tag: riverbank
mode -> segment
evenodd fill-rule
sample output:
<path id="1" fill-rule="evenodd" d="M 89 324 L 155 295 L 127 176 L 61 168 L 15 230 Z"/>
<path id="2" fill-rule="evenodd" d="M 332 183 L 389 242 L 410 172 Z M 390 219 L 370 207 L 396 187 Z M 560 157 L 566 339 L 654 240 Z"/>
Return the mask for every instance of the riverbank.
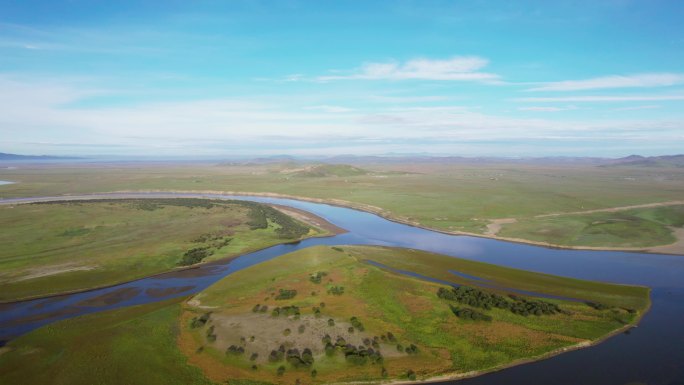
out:
<path id="1" fill-rule="evenodd" d="M 171 193 L 194 194 L 234 195 L 289 199 L 318 203 L 359 210 L 374 214 L 390 221 L 445 234 L 454 235 L 460 235 L 492 239 L 503 241 L 558 249 L 632 252 L 662 254 L 667 255 L 684 255 L 684 236 L 684 232 L 677 232 L 678 241 L 672 244 L 647 248 L 615 247 L 569 246 L 517 238 L 504 237 L 492 234 L 483 234 L 460 231 L 438 229 L 429 227 L 410 219 L 399 217 L 387 210 L 376 206 L 337 199 L 326 199 L 276 193 L 204 190 L 123 190 L 119 191 L 95 193 L 81 196 L 59 196 L 54 198 L 67 200 L 88 197 L 95 197 L 99 194 Z M 4 204 L 1 199 L 0 204 Z"/>

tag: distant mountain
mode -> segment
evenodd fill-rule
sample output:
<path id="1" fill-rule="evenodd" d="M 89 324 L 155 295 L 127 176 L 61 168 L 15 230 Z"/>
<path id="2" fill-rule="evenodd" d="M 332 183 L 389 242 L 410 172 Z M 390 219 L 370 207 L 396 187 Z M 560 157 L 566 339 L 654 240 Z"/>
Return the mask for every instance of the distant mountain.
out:
<path id="1" fill-rule="evenodd" d="M 307 166 L 280 170 L 280 173 L 292 176 L 313 178 L 322 177 L 329 177 L 333 176 L 338 177 L 345 177 L 365 175 L 369 174 L 369 171 L 349 165 L 339 164 L 318 164 L 320 165 Z"/>
<path id="2" fill-rule="evenodd" d="M 40 155 L 39 156 L 33 155 L 22 155 L 6 153 L 0 153 L 0 161 L 13 160 L 58 160 L 79 159 L 83 159 L 76 157 L 69 157 L 56 156 Z"/>
<path id="3" fill-rule="evenodd" d="M 610 163 L 603 166 L 638 167 L 663 167 L 661 168 L 673 167 L 677 168 L 684 167 L 684 154 L 679 155 L 671 155 L 661 156 L 645 157 L 637 155 L 631 155 L 627 157 L 617 159 Z"/>

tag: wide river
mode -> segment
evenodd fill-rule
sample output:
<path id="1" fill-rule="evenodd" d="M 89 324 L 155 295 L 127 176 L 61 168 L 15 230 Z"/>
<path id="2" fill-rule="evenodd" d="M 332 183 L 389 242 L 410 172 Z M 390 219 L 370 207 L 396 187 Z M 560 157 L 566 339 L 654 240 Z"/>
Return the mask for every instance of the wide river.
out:
<path id="1" fill-rule="evenodd" d="M 296 244 L 280 245 L 241 256 L 228 262 L 214 263 L 180 273 L 164 274 L 111 287 L 80 293 L 0 305 L 0 339 L 5 341 L 41 326 L 58 320 L 109 309 L 157 301 L 198 292 L 220 279 L 236 271 L 283 254 L 311 246 L 323 244 L 333 245 L 358 244 L 397 246 L 425 250 L 494 264 L 576 278 L 648 286 L 652 288 L 652 307 L 638 327 L 596 346 L 566 353 L 547 359 L 460 381 L 457 384 L 526 384 L 623 385 L 630 383 L 657 384 L 684 384 L 684 256 L 608 251 L 594 251 L 555 249 L 474 237 L 450 235 L 392 222 L 370 213 L 334 206 L 287 199 L 203 194 L 153 193 L 133 193 L 129 194 L 106 194 L 86 196 L 92 198 L 200 197 L 218 199 L 239 199 L 290 206 L 312 212 L 349 231 L 332 237 L 307 239 Z M 0 205 L 39 200 L 62 200 L 66 197 L 22 198 L 0 200 Z"/>

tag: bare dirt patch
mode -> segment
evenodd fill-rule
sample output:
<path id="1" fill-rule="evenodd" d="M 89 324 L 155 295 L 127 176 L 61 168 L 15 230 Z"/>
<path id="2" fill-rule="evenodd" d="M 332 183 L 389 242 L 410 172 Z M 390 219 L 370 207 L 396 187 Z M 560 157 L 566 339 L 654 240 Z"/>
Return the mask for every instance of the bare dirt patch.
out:
<path id="1" fill-rule="evenodd" d="M 518 219 L 512 218 L 503 218 L 499 219 L 494 219 L 486 226 L 487 230 L 486 229 L 485 235 L 494 236 L 498 234 L 504 224 L 516 223 Z"/>
<path id="2" fill-rule="evenodd" d="M 59 274 L 77 271 L 85 271 L 92 270 L 97 268 L 97 266 L 81 266 L 70 263 L 57 265 L 39 267 L 26 270 L 26 274 L 10 281 L 11 282 L 18 282 L 38 278 Z"/>
<path id="3" fill-rule="evenodd" d="M 355 330 L 352 334 L 347 329 L 352 326 L 350 322 L 335 320 L 335 326 L 328 326 L 328 317 L 324 315 L 319 318 L 309 315 L 303 315 L 298 321 L 291 317 L 273 317 L 267 314 L 257 313 L 247 313 L 249 314 L 232 315 L 212 314 L 210 324 L 214 326 L 214 332 L 217 336 L 214 346 L 221 351 L 225 351 L 230 345 L 243 346 L 245 350 L 245 355 L 247 359 L 254 353 L 258 354 L 257 363 L 267 362 L 270 351 L 278 349 L 280 345 L 284 345 L 287 349 L 296 348 L 300 351 L 309 347 L 315 356 L 321 356 L 325 353 L 322 338 L 327 334 L 331 337 L 333 345 L 338 336 L 344 338 L 347 344 L 358 346 L 364 346 L 364 339 L 372 340 L 374 336 L 368 333 Z M 401 356 L 393 345 L 380 344 L 380 350 L 385 357 Z M 289 335 L 284 335 L 283 330 L 290 329 Z M 303 325 L 304 330 L 301 334 L 298 329 Z M 256 337 L 251 341 L 252 336 Z"/>
<path id="4" fill-rule="evenodd" d="M 668 245 L 659 246 L 648 249 L 647 251 L 652 252 L 674 254 L 680 254 L 684 255 L 684 228 L 671 228 L 676 239 L 678 240 L 673 243 Z"/>

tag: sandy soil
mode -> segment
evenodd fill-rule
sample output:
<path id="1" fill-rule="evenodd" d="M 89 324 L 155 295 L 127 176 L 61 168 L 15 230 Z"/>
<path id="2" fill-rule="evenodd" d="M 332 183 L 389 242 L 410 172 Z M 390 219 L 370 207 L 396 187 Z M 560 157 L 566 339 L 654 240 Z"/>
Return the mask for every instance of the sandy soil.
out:
<path id="1" fill-rule="evenodd" d="M 48 276 L 70 272 L 77 271 L 86 271 L 95 269 L 98 266 L 81 266 L 75 265 L 71 263 L 56 265 L 49 266 L 45 266 L 34 268 L 27 270 L 27 274 L 10 281 L 16 282 Z"/>
<path id="2" fill-rule="evenodd" d="M 327 231 L 335 235 L 347 232 L 347 230 L 343 229 L 312 213 L 303 210 L 281 205 L 272 204 L 271 206 L 287 215 L 291 216 L 300 221 Z"/>
<path id="3" fill-rule="evenodd" d="M 329 317 L 324 316 L 320 318 L 310 315 L 302 315 L 300 320 L 296 320 L 292 317 L 273 317 L 268 313 L 250 313 L 238 315 L 232 315 L 212 314 L 209 325 L 215 325 L 214 333 L 218 336 L 214 346 L 222 352 L 232 345 L 245 347 L 245 357 L 249 358 L 253 352 L 258 354 L 257 363 L 267 362 L 270 352 L 283 344 L 287 349 L 296 348 L 301 352 L 306 348 L 311 349 L 315 357 L 325 354 L 324 347 L 321 340 L 326 334 L 330 335 L 333 344 L 338 336 L 343 337 L 347 343 L 357 346 L 363 345 L 363 338 L 373 339 L 373 335 L 363 332 L 348 333 L 351 323 L 335 319 L 335 326 L 328 326 L 327 321 Z M 396 349 L 396 345 L 380 344 L 380 350 L 385 357 L 391 357 L 402 355 Z M 299 333 L 298 329 L 300 325 L 305 325 L 304 333 Z M 291 334 L 285 336 L 283 330 L 290 328 Z M 251 335 L 255 337 L 254 341 L 250 342 Z M 241 343 L 243 336 L 246 341 Z"/>
<path id="4" fill-rule="evenodd" d="M 501 229 L 503 224 L 509 224 L 517 222 L 517 219 L 513 218 L 500 218 L 502 219 L 497 219 L 491 220 L 491 221 L 487 226 L 487 231 L 483 234 L 487 235 L 492 236 L 496 236 Z"/>
<path id="5" fill-rule="evenodd" d="M 671 254 L 680 254 L 684 255 L 684 228 L 674 228 L 674 227 L 670 229 L 673 231 L 673 235 L 677 238 L 677 241 L 669 245 L 658 246 L 649 249 L 649 251 L 653 252 Z"/>

